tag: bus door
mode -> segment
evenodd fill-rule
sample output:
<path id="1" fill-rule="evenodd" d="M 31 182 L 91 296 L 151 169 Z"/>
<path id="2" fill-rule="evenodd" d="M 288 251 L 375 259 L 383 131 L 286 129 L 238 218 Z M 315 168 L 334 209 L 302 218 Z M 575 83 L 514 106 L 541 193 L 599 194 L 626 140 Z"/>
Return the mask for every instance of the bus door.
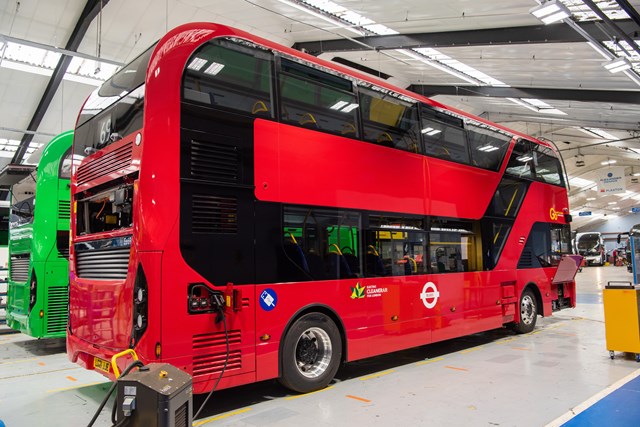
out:
<path id="1" fill-rule="evenodd" d="M 370 215 L 368 228 L 365 238 L 366 249 L 365 282 L 368 316 L 368 324 L 371 331 L 370 348 L 371 354 L 379 354 L 381 349 L 393 351 L 407 347 L 408 341 L 418 345 L 431 342 L 431 313 L 422 303 L 420 295 L 426 282 L 427 264 L 426 249 L 427 233 L 423 230 L 423 218 L 410 218 L 378 216 Z"/>

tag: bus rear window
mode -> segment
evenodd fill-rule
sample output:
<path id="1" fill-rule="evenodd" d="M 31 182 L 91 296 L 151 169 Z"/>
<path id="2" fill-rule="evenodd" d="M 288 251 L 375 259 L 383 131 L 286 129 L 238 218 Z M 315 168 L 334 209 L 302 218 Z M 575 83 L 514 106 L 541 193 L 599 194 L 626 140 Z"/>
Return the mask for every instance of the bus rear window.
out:
<path id="1" fill-rule="evenodd" d="M 79 117 L 77 125 L 78 127 L 108 108 L 120 99 L 145 83 L 145 77 L 150 58 L 156 44 L 153 44 L 151 47 L 115 74 L 100 87 L 91 94 L 83 107 Z"/>

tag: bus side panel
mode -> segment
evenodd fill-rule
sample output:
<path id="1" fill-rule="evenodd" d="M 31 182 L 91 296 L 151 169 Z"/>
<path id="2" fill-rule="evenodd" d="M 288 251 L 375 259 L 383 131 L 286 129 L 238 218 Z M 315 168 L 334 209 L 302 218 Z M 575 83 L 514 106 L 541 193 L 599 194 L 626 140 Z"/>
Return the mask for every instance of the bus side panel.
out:
<path id="1" fill-rule="evenodd" d="M 371 278 L 363 280 L 364 298 L 368 310 L 366 323 L 359 326 L 367 329 L 368 341 L 367 356 L 372 356 L 426 344 L 431 342 L 431 325 L 435 310 L 427 309 L 420 300 L 420 295 L 427 278 L 423 275 L 415 276 L 399 276 L 388 278 Z M 357 355 L 350 355 L 349 360 L 355 360 Z M 360 300 L 356 300 L 350 304 L 358 304 Z"/>
<path id="2" fill-rule="evenodd" d="M 473 219 L 482 218 L 490 202 L 501 179 L 501 174 L 482 169 L 435 158 L 425 157 L 428 167 L 428 181 L 430 198 L 427 203 L 427 211 L 430 215 Z"/>
<path id="3" fill-rule="evenodd" d="M 254 285 L 216 286 L 208 282 L 185 263 L 178 252 L 169 249 L 163 254 L 162 275 L 162 285 L 157 287 L 161 298 L 159 312 L 149 313 L 151 318 L 162 318 L 161 342 L 162 348 L 162 361 L 170 363 L 187 371 L 194 377 L 194 393 L 202 392 L 210 389 L 217 379 L 226 362 L 225 374 L 219 385 L 220 388 L 231 387 L 255 381 L 256 358 L 255 325 L 255 312 L 257 303 L 254 299 Z M 208 288 L 223 293 L 225 301 L 231 306 L 225 306 L 225 316 L 226 324 L 213 312 L 189 313 L 189 287 L 194 284 L 203 284 Z M 216 256 L 216 251 L 212 250 L 207 256 Z M 226 346 L 227 338 L 229 342 L 229 354 Z"/>
<path id="4" fill-rule="evenodd" d="M 424 214 L 425 209 L 424 160 L 422 156 L 343 137 L 258 119 L 255 122 L 255 194 L 258 199 L 264 201 L 287 201 L 287 203 L 400 212 L 418 214 Z M 367 144 L 365 151 L 362 144 Z"/>
<path id="5" fill-rule="evenodd" d="M 505 276 L 506 272 L 472 272 L 470 273 L 458 273 L 444 274 L 431 276 L 431 280 L 438 289 L 439 296 L 435 311 L 433 330 L 433 342 L 440 341 L 502 327 L 502 308 L 500 304 L 500 283 Z"/>

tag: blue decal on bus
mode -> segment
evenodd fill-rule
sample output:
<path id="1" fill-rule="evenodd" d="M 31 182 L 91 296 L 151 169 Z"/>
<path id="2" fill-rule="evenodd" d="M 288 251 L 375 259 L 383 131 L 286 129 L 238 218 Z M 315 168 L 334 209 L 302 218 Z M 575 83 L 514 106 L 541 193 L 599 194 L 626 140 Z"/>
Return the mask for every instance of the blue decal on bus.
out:
<path id="1" fill-rule="evenodd" d="M 271 311 L 276 307 L 277 301 L 277 295 L 275 291 L 271 288 L 267 288 L 261 293 L 260 298 L 260 305 L 263 310 L 267 311 Z"/>

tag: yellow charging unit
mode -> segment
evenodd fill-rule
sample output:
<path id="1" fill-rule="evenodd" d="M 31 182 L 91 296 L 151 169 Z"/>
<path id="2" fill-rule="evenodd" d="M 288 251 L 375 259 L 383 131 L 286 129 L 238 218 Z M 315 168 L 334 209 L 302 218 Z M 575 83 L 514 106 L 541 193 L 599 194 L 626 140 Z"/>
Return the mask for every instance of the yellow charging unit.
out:
<path id="1" fill-rule="evenodd" d="M 606 340 L 607 349 L 609 350 L 611 359 L 614 359 L 614 352 L 617 351 L 631 353 L 635 354 L 636 361 L 640 363 L 640 287 L 634 286 L 629 282 L 609 282 L 603 291 L 603 297 L 605 324 Z"/>

